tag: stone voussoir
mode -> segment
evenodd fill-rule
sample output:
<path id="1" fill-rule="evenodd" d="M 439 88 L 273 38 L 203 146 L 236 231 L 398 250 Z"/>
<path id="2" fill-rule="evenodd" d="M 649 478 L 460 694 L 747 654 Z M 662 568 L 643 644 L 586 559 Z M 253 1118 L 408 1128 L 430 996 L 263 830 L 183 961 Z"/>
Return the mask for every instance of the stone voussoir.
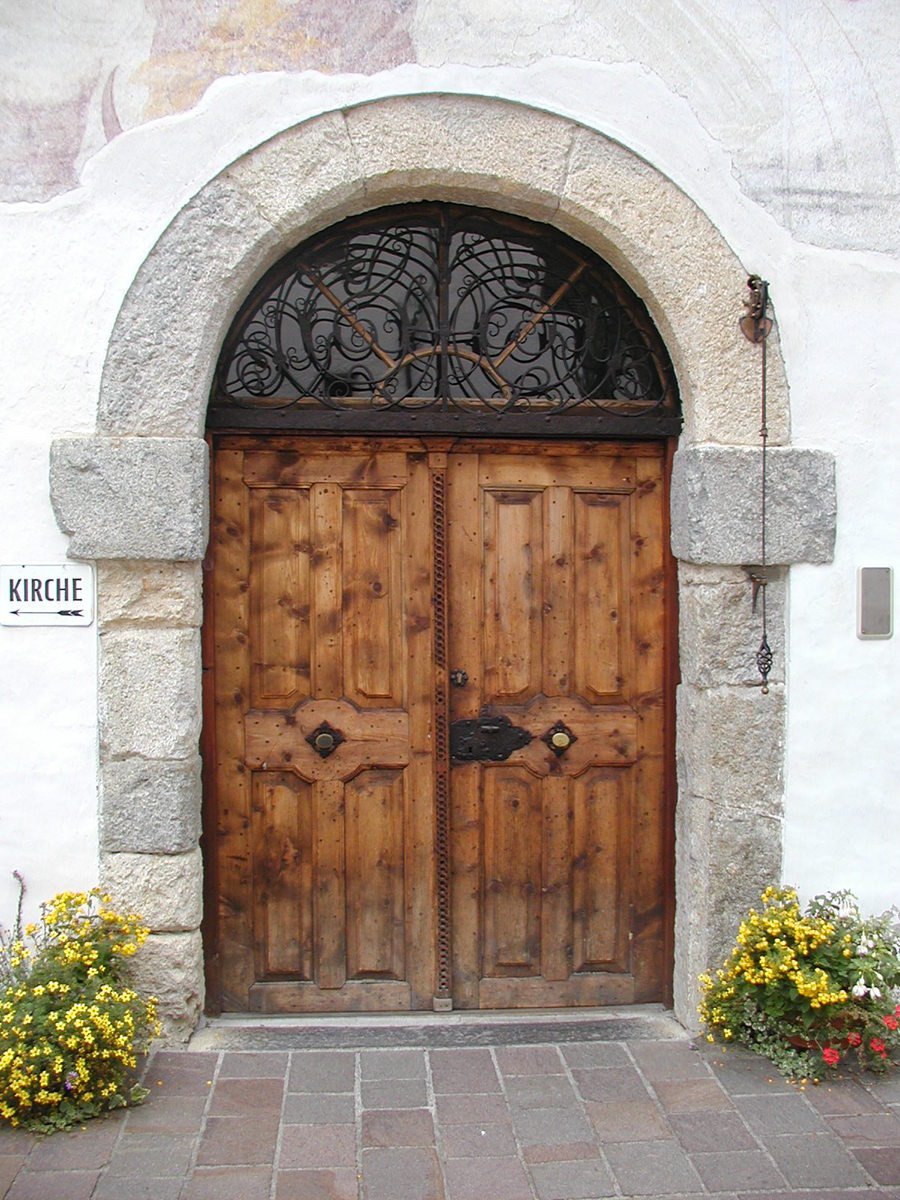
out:
<path id="1" fill-rule="evenodd" d="M 569 120 L 499 100 L 473 96 L 435 95 L 386 100 L 349 109 L 345 117 L 370 204 L 382 204 L 434 197 L 510 209 L 522 215 L 547 220 L 555 213 L 564 179 L 569 146 L 577 126 Z"/>
<path id="2" fill-rule="evenodd" d="M 145 260 L 122 304 L 105 361 L 98 414 L 98 429 L 102 434 L 181 437 L 202 436 L 210 383 L 225 332 L 248 287 L 288 247 L 283 230 L 275 229 L 246 195 L 222 176 L 217 176 L 192 198 L 165 230 Z"/>
<path id="3" fill-rule="evenodd" d="M 685 421 L 685 438 L 690 441 L 750 442 L 758 435 L 759 412 L 746 403 L 746 397 L 759 395 L 759 357 L 736 328 L 746 290 L 746 271 L 721 234 L 686 193 L 639 156 L 593 130 L 581 127 L 574 139 L 556 223 L 606 258 L 645 300 L 672 357 L 681 390 Z M 788 395 L 779 353 L 769 354 L 768 421 L 771 443 L 785 443 L 789 437 Z M 734 310 L 734 322 L 723 321 L 722 314 Z"/>
<path id="4" fill-rule="evenodd" d="M 289 235 L 291 245 L 299 243 L 309 233 L 322 227 L 323 212 L 331 214 L 334 221 L 363 205 L 366 188 L 342 112 L 328 112 L 304 124 L 301 130 L 290 128 L 259 146 L 226 170 L 223 178 L 243 193 L 269 223 Z"/>

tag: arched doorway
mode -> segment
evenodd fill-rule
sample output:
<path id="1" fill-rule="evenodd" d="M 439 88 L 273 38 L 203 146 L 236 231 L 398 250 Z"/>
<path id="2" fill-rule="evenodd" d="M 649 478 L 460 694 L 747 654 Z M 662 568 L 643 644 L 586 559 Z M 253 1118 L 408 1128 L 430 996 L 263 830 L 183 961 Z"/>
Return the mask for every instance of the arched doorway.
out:
<path id="1" fill-rule="evenodd" d="M 251 291 L 225 340 L 209 407 L 213 484 L 206 668 L 215 680 L 206 713 L 209 994 L 212 1008 L 263 1012 L 543 1007 L 664 1000 L 671 996 L 672 863 L 673 580 L 667 543 L 669 438 L 681 428 L 677 392 L 667 352 L 640 300 L 603 260 L 550 228 L 483 209 L 417 203 L 353 218 L 290 251 Z"/>
<path id="2" fill-rule="evenodd" d="M 151 248 L 128 290 L 109 340 L 93 435 L 59 437 L 51 455 L 50 493 L 73 556 L 97 562 L 100 591 L 141 591 L 140 612 L 100 605 L 99 676 L 100 878 L 123 907 L 148 914 L 152 931 L 137 965 L 142 985 L 159 996 L 168 1036 L 188 1036 L 204 1007 L 204 982 L 201 889 L 203 876 L 198 839 L 201 796 L 197 747 L 201 724 L 201 563 L 207 548 L 207 448 L 203 436 L 215 363 L 241 297 L 288 249 L 356 211 L 435 196 L 502 209 L 544 221 L 600 253 L 645 301 L 676 367 L 685 421 L 672 471 L 672 547 L 679 561 L 680 675 L 677 728 L 675 1012 L 688 1026 L 696 1020 L 697 975 L 727 952 L 739 917 L 780 872 L 785 704 L 778 659 L 767 703 L 760 705 L 750 647 L 759 639 L 742 564 L 755 560 L 759 525 L 743 481 L 754 461 L 758 362 L 733 322 L 735 296 L 742 296 L 747 273 L 708 213 L 661 171 L 600 131 L 535 107 L 484 96 L 407 95 L 320 115 L 291 127 L 237 159 L 186 203 Z M 784 485 L 770 495 L 767 511 L 775 562 L 827 562 L 834 535 L 834 468 L 828 454 L 789 446 L 789 405 L 778 341 L 769 344 L 769 461 Z M 770 606 L 770 637 L 784 644 L 784 608 Z M 801 523 L 795 497 L 805 496 Z"/>

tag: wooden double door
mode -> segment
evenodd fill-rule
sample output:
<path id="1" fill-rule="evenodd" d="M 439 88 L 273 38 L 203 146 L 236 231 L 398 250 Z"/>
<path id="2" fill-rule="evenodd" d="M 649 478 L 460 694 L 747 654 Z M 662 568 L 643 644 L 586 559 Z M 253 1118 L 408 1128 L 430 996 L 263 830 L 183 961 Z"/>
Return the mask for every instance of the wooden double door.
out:
<path id="1" fill-rule="evenodd" d="M 214 440 L 213 523 L 206 632 L 207 937 L 213 1010 L 279 1012 L 573 1006 L 663 1000 L 670 976 L 671 848 L 667 802 L 667 592 L 665 451 L 661 445 L 491 443 L 424 439 L 342 440 L 222 435 Z"/>

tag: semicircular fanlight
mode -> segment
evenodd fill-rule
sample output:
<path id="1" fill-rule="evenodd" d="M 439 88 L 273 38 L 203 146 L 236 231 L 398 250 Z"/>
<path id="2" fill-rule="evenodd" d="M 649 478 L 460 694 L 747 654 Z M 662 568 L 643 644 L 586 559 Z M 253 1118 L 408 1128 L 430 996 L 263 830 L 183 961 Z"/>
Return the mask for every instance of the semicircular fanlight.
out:
<path id="1" fill-rule="evenodd" d="M 443 204 L 418 204 L 372 212 L 337 225 L 295 248 L 262 278 L 239 311 L 226 339 L 215 376 L 208 420 L 211 426 L 365 430 L 407 429 L 461 432 L 496 431 L 499 417 L 508 431 L 564 435 L 666 436 L 681 428 L 677 391 L 669 356 L 642 302 L 602 259 L 549 227 L 480 209 Z"/>

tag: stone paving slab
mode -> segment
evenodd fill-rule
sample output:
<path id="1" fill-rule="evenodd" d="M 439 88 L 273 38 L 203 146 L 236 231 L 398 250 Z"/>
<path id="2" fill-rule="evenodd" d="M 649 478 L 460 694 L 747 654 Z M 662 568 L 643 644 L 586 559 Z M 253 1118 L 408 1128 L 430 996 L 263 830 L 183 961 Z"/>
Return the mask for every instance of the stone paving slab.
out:
<path id="1" fill-rule="evenodd" d="M 318 1048 L 163 1050 L 148 1059 L 143 1080 L 151 1093 L 144 1105 L 47 1138 L 0 1127 L 0 1200 L 606 1200 L 694 1200 L 700 1196 L 723 1200 L 900 1200 L 900 1106 L 896 1081 L 853 1075 L 804 1088 L 784 1081 L 767 1062 L 740 1050 L 721 1052 L 683 1036 L 620 1041 L 574 1040 L 450 1046 L 388 1045 L 333 1049 Z"/>

